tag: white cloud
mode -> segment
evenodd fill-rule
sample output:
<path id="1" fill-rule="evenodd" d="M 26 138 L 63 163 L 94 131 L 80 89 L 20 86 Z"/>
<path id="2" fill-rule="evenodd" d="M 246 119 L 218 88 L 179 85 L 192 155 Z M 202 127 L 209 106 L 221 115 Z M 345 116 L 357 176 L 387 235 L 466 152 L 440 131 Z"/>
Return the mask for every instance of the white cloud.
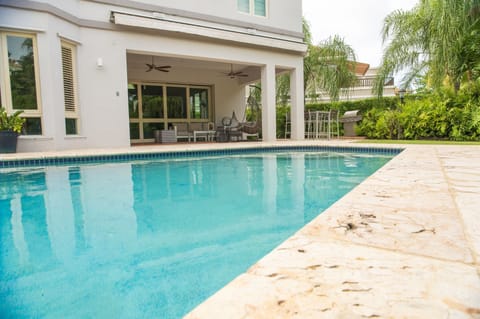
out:
<path id="1" fill-rule="evenodd" d="M 380 33 L 383 24 L 383 20 L 388 14 L 397 9 L 410 10 L 419 0 L 303 0 L 303 15 L 310 24 L 314 43 L 317 43 L 333 35 L 337 34 L 344 38 L 346 43 L 353 47 L 357 56 L 357 61 L 368 63 L 373 67 L 379 65 L 381 61 L 383 50 Z"/>

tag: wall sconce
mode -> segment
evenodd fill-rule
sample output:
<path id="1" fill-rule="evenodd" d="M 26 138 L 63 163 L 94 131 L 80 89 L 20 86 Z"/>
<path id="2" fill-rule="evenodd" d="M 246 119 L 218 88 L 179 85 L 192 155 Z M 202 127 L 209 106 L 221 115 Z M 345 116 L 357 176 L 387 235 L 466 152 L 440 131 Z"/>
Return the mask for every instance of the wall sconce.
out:
<path id="1" fill-rule="evenodd" d="M 103 62 L 103 58 L 99 57 L 98 59 L 97 57 L 97 63 L 96 61 L 97 69 L 103 69 L 104 65 Z"/>

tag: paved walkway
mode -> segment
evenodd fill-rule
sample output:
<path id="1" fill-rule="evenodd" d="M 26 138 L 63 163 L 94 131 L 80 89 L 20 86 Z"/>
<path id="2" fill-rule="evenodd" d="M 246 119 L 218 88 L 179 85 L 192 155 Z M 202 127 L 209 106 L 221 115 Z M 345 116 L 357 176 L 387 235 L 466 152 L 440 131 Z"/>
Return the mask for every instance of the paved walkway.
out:
<path id="1" fill-rule="evenodd" d="M 410 145 L 399 155 L 292 237 L 189 314 L 187 319 L 206 318 L 408 318 L 480 318 L 480 146 L 438 146 Z"/>
<path id="2" fill-rule="evenodd" d="M 190 313 L 187 319 L 242 318 L 433 318 L 480 318 L 480 146 L 451 146 L 401 145 L 405 150 L 356 188 L 260 261 Z M 0 158 L 16 158 L 47 157 L 190 149 L 206 149 L 284 144 L 245 143 L 215 144 L 188 144 L 164 146 L 138 147 L 119 150 L 94 150 L 70 151 L 55 153 L 2 155 Z M 308 144 L 344 145 L 349 142 L 302 142 Z"/>

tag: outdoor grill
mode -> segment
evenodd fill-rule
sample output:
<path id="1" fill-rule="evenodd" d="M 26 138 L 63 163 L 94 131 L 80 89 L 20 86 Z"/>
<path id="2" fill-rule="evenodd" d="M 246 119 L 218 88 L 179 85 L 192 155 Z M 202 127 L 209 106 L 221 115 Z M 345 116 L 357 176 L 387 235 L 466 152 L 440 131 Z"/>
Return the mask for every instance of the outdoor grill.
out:
<path id="1" fill-rule="evenodd" d="M 353 137 L 357 136 L 355 131 L 356 125 L 360 120 L 361 122 L 362 116 L 358 113 L 361 111 L 357 110 L 352 110 L 350 111 L 346 111 L 342 117 L 340 118 L 340 122 L 343 123 L 344 127 L 344 136 L 349 137 Z"/>

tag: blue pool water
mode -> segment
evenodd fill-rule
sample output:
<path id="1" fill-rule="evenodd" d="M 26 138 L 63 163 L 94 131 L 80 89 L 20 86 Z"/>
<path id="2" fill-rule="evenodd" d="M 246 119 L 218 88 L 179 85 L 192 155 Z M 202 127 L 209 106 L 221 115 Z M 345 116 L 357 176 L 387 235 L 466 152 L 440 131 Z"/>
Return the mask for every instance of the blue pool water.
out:
<path id="1" fill-rule="evenodd" d="M 101 164 L 52 166 L 31 168 L 0 169 L 0 318 L 180 318 L 262 257 L 388 161 L 393 156 L 327 152 L 292 152 L 224 156 Z"/>

